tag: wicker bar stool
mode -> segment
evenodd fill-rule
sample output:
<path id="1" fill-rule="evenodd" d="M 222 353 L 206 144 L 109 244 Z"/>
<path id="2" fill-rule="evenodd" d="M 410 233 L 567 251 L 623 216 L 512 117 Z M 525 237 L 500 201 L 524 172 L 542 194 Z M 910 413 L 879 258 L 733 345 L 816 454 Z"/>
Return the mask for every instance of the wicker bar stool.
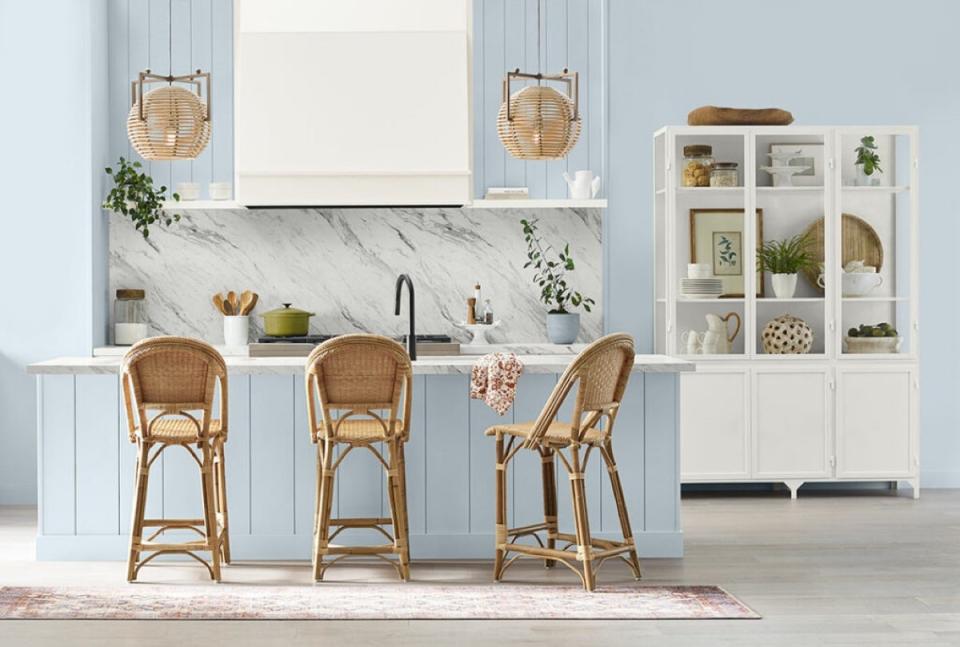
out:
<path id="1" fill-rule="evenodd" d="M 375 556 L 393 565 L 403 581 L 409 580 L 409 551 L 404 446 L 409 434 L 412 390 L 412 369 L 408 355 L 400 344 L 385 337 L 366 334 L 351 334 L 337 337 L 318 346 L 309 356 L 306 366 L 306 400 L 311 439 L 317 446 L 317 492 L 314 531 L 313 569 L 314 581 L 320 581 L 329 565 L 351 556 Z M 391 516 L 386 518 L 331 518 L 333 488 L 336 472 L 346 456 L 355 448 L 368 449 L 383 466 L 386 473 Z M 389 543 L 370 546 L 342 546 L 329 543 L 347 528 L 372 528 L 384 535 Z M 386 459 L 375 445 L 384 442 L 388 454 Z M 345 448 L 335 457 L 337 444 Z M 328 562 L 323 561 L 327 555 L 337 555 Z M 395 554 L 397 559 L 386 558 L 386 554 Z M 393 533 L 388 532 L 385 526 L 392 526 Z M 319 419 L 317 413 L 317 401 L 320 407 Z"/>
<path id="2" fill-rule="evenodd" d="M 227 435 L 227 373 L 223 358 L 211 345 L 195 340 L 177 337 L 155 337 L 136 343 L 128 352 L 123 361 L 121 379 L 131 441 L 137 444 L 138 452 L 127 580 L 134 581 L 142 567 L 161 554 L 178 553 L 188 555 L 206 566 L 213 580 L 221 580 L 221 562 L 230 563 L 229 527 L 226 496 L 224 446 Z M 200 467 L 203 519 L 158 519 L 144 518 L 150 467 L 163 451 L 171 447 L 183 447 Z M 201 537 L 197 540 L 171 543 L 155 540 L 169 530 L 194 531 Z M 220 394 L 219 418 L 212 417 L 215 389 L 218 382 Z M 212 554 L 209 563 L 194 551 L 208 551 Z M 144 529 L 157 528 L 147 538 L 143 538 Z M 141 553 L 152 553 L 141 561 Z"/>
<path id="3" fill-rule="evenodd" d="M 494 426 L 485 431 L 496 439 L 496 549 L 494 579 L 500 582 L 506 569 L 520 556 L 542 558 L 548 568 L 559 561 L 578 574 L 586 590 L 595 590 L 597 569 L 608 559 L 616 557 L 626 562 L 637 579 L 642 576 L 612 446 L 612 430 L 635 359 L 633 339 L 627 334 L 611 334 L 589 345 L 565 370 L 536 421 Z M 521 448 L 536 451 L 541 455 L 544 498 L 544 522 L 512 529 L 506 526 L 506 475 L 510 462 Z M 590 537 L 584 479 L 589 458 L 594 450 L 598 451 L 606 464 L 616 503 L 624 541 L 610 541 Z M 565 469 L 571 484 L 576 534 L 558 533 L 555 470 L 555 457 Z M 576 384 L 577 390 L 571 423 L 556 420 L 561 405 Z M 533 537 L 538 545 L 517 543 L 523 537 Z M 555 547 L 558 541 L 567 544 L 562 550 Z M 545 532 L 545 543 L 538 535 Z"/>

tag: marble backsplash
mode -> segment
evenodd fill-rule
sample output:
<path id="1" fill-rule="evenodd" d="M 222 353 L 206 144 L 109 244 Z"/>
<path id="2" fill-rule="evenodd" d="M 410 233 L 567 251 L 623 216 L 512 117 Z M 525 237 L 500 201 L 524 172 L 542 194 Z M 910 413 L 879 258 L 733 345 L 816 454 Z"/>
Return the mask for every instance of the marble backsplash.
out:
<path id="1" fill-rule="evenodd" d="M 255 314 L 289 303 L 317 314 L 311 319 L 311 332 L 340 333 L 363 331 L 401 335 L 407 328 L 407 298 L 405 292 L 401 318 L 393 315 L 395 277 L 404 271 L 412 277 L 416 290 L 417 333 L 444 333 L 466 342 L 470 335 L 454 326 L 465 319 L 466 301 L 478 280 L 502 326 L 489 335 L 494 342 L 545 342 L 544 313 L 530 269 L 524 269 L 526 250 L 519 220 L 537 213 L 526 210 L 494 210 L 443 208 L 353 208 L 349 209 L 293 209 L 188 211 L 169 228 L 154 227 L 147 241 L 122 216 L 110 215 L 110 288 L 144 288 L 148 294 L 146 310 L 152 334 L 186 335 L 222 344 L 222 319 L 210 301 L 213 293 L 249 289 L 261 295 Z M 581 312 L 581 342 L 595 339 L 602 334 L 602 288 L 601 211 L 590 209 L 558 209 L 538 212 L 539 226 L 546 241 L 558 247 L 569 241 L 577 267 L 569 276 L 571 287 L 598 301 L 592 313 Z M 251 316 L 252 337 L 262 332 L 262 319 Z"/>

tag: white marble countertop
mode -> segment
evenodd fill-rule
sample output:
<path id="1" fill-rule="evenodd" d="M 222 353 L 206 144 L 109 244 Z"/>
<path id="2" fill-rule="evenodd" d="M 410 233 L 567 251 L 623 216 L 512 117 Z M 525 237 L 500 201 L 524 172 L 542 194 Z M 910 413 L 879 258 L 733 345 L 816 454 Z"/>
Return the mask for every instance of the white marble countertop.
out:
<path id="1" fill-rule="evenodd" d="M 518 342 L 499 344 L 460 344 L 460 355 L 480 356 L 495 352 L 513 352 L 519 356 L 526 355 L 575 355 L 584 349 L 588 345 L 579 343 L 566 345 L 537 342 Z M 249 346 L 226 346 L 218 344 L 212 344 L 224 357 L 249 357 Z M 105 346 L 93 348 L 93 357 L 123 356 L 129 350 L 130 346 Z"/>
<path id="2" fill-rule="evenodd" d="M 29 374 L 110 374 L 119 372 L 122 355 L 87 357 L 62 357 L 32 364 L 26 368 Z M 296 374 L 303 371 L 305 362 L 304 357 L 251 357 L 226 355 L 224 359 L 230 372 L 236 374 Z M 414 374 L 440 375 L 447 374 L 468 374 L 477 357 L 468 355 L 424 357 L 413 362 Z M 573 359 L 574 354 L 525 354 L 517 353 L 524 365 L 524 373 L 561 373 Z M 695 363 L 663 355 L 637 355 L 634 366 L 635 372 L 683 372 L 695 370 Z"/>

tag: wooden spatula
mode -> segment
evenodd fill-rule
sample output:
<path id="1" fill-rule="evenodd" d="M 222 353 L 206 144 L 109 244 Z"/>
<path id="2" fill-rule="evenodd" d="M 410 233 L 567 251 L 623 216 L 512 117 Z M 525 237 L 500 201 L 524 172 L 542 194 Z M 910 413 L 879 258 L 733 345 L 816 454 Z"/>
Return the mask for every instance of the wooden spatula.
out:
<path id="1" fill-rule="evenodd" d="M 215 293 L 212 298 L 213 303 L 217 309 L 221 314 L 226 314 L 225 309 L 224 301 L 224 297 L 219 293 Z"/>

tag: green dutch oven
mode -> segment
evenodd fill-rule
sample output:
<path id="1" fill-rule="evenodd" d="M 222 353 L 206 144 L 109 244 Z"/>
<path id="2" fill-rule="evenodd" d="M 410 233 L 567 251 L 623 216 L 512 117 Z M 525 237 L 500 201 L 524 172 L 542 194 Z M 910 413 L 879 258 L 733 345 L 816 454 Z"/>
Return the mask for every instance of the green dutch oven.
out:
<path id="1" fill-rule="evenodd" d="M 287 337 L 308 335 L 309 329 L 309 320 L 313 313 L 291 307 L 291 303 L 284 303 L 282 308 L 278 308 L 259 314 L 264 320 L 265 334 L 269 336 Z"/>

